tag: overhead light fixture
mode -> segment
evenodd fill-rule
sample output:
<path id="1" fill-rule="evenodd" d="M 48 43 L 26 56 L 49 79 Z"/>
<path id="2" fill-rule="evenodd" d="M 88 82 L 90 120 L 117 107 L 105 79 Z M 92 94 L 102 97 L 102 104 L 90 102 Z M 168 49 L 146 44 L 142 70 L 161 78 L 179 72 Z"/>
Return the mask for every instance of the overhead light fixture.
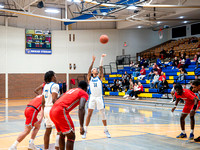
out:
<path id="1" fill-rule="evenodd" d="M 137 8 L 137 7 L 133 5 L 134 6 L 130 6 L 126 8 L 132 10 L 138 9 Z"/>
<path id="2" fill-rule="evenodd" d="M 157 24 L 161 24 L 162 22 L 161 21 L 157 21 Z"/>
<path id="3" fill-rule="evenodd" d="M 46 11 L 44 12 L 51 13 L 57 13 L 61 12 L 57 9 L 49 8 L 44 10 Z"/>
<path id="4" fill-rule="evenodd" d="M 92 2 L 92 0 L 85 0 L 85 2 Z"/>
<path id="5" fill-rule="evenodd" d="M 187 21 L 183 21 L 184 24 L 185 22 L 185 24 L 189 22 Z"/>
<path id="6" fill-rule="evenodd" d="M 137 28 L 142 28 L 142 26 L 138 26 Z"/>
<path id="7" fill-rule="evenodd" d="M 0 8 L 4 8 L 4 5 L 0 4 Z"/>
<path id="8" fill-rule="evenodd" d="M 102 15 L 106 16 L 108 14 L 106 12 L 102 12 Z"/>
<path id="9" fill-rule="evenodd" d="M 178 17 L 181 19 L 182 19 L 185 17 L 183 16 Z"/>
<path id="10" fill-rule="evenodd" d="M 79 0 L 73 0 L 73 2 L 78 3 L 82 2 Z"/>

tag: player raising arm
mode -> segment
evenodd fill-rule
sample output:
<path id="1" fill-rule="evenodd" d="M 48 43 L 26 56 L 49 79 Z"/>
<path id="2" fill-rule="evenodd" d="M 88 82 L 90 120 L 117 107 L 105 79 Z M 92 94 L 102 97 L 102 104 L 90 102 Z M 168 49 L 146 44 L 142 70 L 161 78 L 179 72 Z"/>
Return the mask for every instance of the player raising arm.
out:
<path id="1" fill-rule="evenodd" d="M 185 101 L 185 105 L 182 111 L 181 117 L 180 120 L 181 127 L 182 133 L 176 137 L 179 138 L 187 138 L 187 136 L 185 132 L 185 119 L 190 113 L 191 134 L 190 132 L 189 140 L 193 140 L 194 138 L 194 134 L 195 118 L 194 118 L 196 110 L 198 109 L 200 105 L 199 104 L 199 100 L 195 94 L 191 91 L 187 89 L 183 89 L 181 84 L 176 84 L 175 89 L 176 93 L 175 91 L 176 100 L 174 108 L 172 108 L 172 112 L 174 112 L 181 98 L 182 99 Z"/>
<path id="2" fill-rule="evenodd" d="M 86 119 L 86 123 L 85 132 L 83 136 L 82 137 L 83 139 L 86 138 L 87 129 L 89 125 L 92 114 L 96 106 L 99 111 L 100 111 L 102 117 L 102 121 L 104 126 L 104 131 L 107 137 L 109 138 L 111 137 L 108 131 L 107 126 L 107 122 L 105 112 L 105 106 L 103 98 L 102 84 L 103 76 L 103 59 L 106 55 L 107 54 L 102 54 L 100 62 L 99 71 L 99 73 L 96 67 L 92 69 L 95 60 L 95 56 L 93 56 L 93 60 L 89 68 L 87 77 L 89 85 L 89 92 L 90 96 L 88 104 L 88 114 Z"/>

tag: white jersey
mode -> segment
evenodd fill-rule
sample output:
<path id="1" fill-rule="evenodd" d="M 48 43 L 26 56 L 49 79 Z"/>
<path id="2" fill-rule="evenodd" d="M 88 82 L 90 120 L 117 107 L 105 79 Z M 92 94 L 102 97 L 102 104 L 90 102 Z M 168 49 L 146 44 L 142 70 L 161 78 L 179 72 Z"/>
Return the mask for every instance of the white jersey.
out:
<path id="1" fill-rule="evenodd" d="M 90 96 L 97 97 L 102 97 L 103 90 L 102 86 L 102 82 L 98 76 L 97 77 L 93 78 L 95 77 L 91 77 L 89 84 L 89 92 Z"/>
<path id="2" fill-rule="evenodd" d="M 51 82 L 47 84 L 46 83 L 43 89 L 43 94 L 41 95 L 44 95 L 45 99 L 45 107 L 52 107 L 53 106 L 52 97 L 52 93 L 56 93 L 59 94 L 59 85 L 53 82 Z"/>

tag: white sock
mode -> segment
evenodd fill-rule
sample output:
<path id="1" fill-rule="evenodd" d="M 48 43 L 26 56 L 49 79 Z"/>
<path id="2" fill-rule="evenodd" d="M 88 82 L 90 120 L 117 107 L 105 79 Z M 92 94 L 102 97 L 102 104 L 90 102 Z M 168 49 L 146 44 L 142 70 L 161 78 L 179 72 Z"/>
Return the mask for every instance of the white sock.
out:
<path id="1" fill-rule="evenodd" d="M 34 143 L 34 139 L 30 139 L 29 143 Z"/>
<path id="2" fill-rule="evenodd" d="M 194 133 L 194 130 L 191 129 L 191 133 Z"/>
<path id="3" fill-rule="evenodd" d="M 20 143 L 17 141 L 15 141 L 13 145 L 14 147 L 18 147 L 16 146 Z"/>
<path id="4" fill-rule="evenodd" d="M 55 147 L 59 147 L 59 141 L 60 135 L 57 135 L 56 138 Z"/>
<path id="5" fill-rule="evenodd" d="M 108 131 L 107 126 L 104 126 L 104 131 Z"/>
<path id="6" fill-rule="evenodd" d="M 85 126 L 85 132 L 87 132 L 88 126 Z"/>
<path id="7" fill-rule="evenodd" d="M 185 130 L 182 130 L 182 133 L 185 134 Z"/>

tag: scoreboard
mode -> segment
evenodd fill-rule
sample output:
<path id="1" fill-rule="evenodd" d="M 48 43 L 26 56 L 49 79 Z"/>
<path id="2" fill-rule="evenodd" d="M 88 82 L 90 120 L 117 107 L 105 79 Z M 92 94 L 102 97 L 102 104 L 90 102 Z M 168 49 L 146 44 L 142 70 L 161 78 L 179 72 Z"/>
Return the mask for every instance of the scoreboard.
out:
<path id="1" fill-rule="evenodd" d="M 36 30 L 26 30 L 25 37 L 25 41 L 26 39 L 25 44 L 26 42 L 25 48 L 26 46 L 25 50 L 25 53 L 28 54 L 52 54 L 51 32 L 50 31 Z"/>

